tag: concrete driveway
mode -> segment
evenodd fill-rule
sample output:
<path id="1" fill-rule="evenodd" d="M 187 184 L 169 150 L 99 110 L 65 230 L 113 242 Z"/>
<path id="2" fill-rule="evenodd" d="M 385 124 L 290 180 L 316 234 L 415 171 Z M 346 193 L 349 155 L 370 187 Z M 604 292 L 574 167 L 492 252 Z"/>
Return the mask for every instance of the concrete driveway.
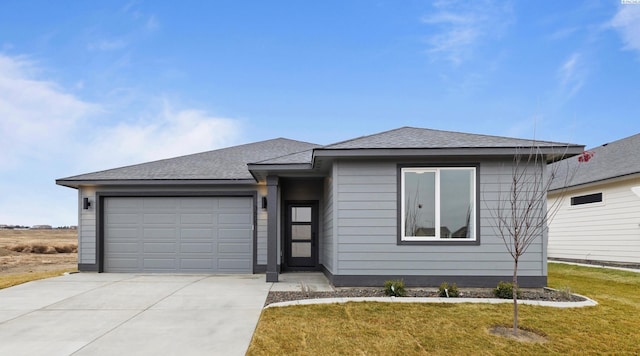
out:
<path id="1" fill-rule="evenodd" d="M 265 282 L 264 275 L 165 275 L 80 273 L 27 283 L 0 291 L 0 355 L 245 355 L 271 284 Z"/>

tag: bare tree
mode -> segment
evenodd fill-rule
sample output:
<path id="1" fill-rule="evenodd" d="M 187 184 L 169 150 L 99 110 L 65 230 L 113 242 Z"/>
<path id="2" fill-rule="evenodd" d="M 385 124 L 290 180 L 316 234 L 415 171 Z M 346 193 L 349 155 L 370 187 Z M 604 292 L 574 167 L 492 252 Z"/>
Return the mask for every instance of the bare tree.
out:
<path id="1" fill-rule="evenodd" d="M 558 198 L 547 207 L 547 193 L 552 184 L 560 180 L 562 187 L 566 187 L 575 175 L 578 166 L 572 170 L 562 166 L 562 161 L 552 165 L 547 165 L 546 155 L 542 153 L 539 147 L 535 146 L 528 149 L 528 152 L 516 152 L 512 163 L 509 187 L 506 192 L 502 185 L 498 194 L 497 205 L 489 208 L 493 221 L 495 231 L 502 239 L 514 262 L 512 279 L 514 312 L 513 327 L 514 334 L 518 333 L 518 265 L 521 258 L 534 241 L 543 237 L 549 223 L 560 207 L 562 202 L 562 198 Z M 593 156 L 592 152 L 587 151 L 578 156 L 579 162 L 587 162 Z M 566 151 L 561 157 L 566 157 Z"/>

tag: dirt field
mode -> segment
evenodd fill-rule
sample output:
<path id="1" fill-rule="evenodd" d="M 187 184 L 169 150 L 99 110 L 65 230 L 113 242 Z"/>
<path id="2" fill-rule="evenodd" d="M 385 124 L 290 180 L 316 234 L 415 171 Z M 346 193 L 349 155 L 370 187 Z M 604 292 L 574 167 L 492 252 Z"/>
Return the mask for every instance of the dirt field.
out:
<path id="1" fill-rule="evenodd" d="M 11 274 L 46 271 L 77 268 L 77 230 L 0 230 L 0 274 Z"/>

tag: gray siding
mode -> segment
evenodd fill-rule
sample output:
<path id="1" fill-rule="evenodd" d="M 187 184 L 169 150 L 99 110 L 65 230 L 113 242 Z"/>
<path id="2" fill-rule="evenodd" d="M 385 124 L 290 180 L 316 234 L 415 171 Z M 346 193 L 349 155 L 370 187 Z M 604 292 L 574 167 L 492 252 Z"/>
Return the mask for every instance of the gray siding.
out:
<path id="1" fill-rule="evenodd" d="M 486 208 L 494 208 L 500 191 L 507 192 L 511 175 L 510 162 L 480 162 L 480 201 L 476 203 L 480 212 L 480 244 L 459 246 L 447 245 L 397 245 L 397 162 L 376 162 L 340 161 L 335 179 L 337 183 L 335 221 L 339 243 L 337 247 L 337 263 L 334 274 L 341 275 L 431 275 L 454 276 L 508 276 L 512 274 L 512 260 L 506 249 L 502 240 L 494 231 L 490 213 Z M 528 251 L 520 260 L 519 271 L 522 276 L 546 276 L 546 258 L 544 250 L 544 240 L 542 236 L 532 244 Z"/>
<path id="2" fill-rule="evenodd" d="M 336 169 L 331 169 L 329 176 L 324 181 L 324 205 L 321 210 L 323 211 L 324 232 L 321 236 L 320 243 L 320 262 L 329 272 L 334 273 L 335 267 L 335 244 L 336 246 L 334 228 L 334 185 L 336 181 L 332 175 L 338 170 Z"/>
<path id="3" fill-rule="evenodd" d="M 78 264 L 96 264 L 96 209 L 95 188 L 91 187 L 83 187 L 78 190 L 79 198 L 78 204 L 79 210 L 78 235 Z M 85 197 L 91 201 L 91 207 L 85 211 L 82 206 L 82 202 Z"/>
<path id="4" fill-rule="evenodd" d="M 262 208 L 262 197 L 265 197 L 267 194 L 266 190 L 266 186 L 258 186 L 257 207 L 257 251 L 257 264 L 266 266 L 267 262 L 267 219 L 268 215 L 267 210 Z"/>

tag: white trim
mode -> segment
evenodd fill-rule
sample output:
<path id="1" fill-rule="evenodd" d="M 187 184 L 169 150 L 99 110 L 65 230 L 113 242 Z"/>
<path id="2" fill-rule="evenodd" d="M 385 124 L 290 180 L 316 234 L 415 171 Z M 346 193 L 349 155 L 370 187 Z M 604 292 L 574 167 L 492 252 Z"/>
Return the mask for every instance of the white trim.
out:
<path id="1" fill-rule="evenodd" d="M 476 190 L 476 167 L 403 167 L 401 170 L 401 183 L 400 187 L 401 191 L 400 211 L 401 237 L 401 241 L 434 241 L 449 242 L 458 240 L 461 241 L 476 241 L 476 211 L 477 207 Z M 464 170 L 471 171 L 470 191 L 470 197 L 473 203 L 473 210 L 470 214 L 470 233 L 473 238 L 458 238 L 454 239 L 441 237 L 440 207 L 441 203 L 440 188 L 440 172 L 443 170 Z M 406 196 L 405 195 L 405 173 L 435 173 L 435 209 L 434 236 L 406 236 L 405 207 Z"/>

